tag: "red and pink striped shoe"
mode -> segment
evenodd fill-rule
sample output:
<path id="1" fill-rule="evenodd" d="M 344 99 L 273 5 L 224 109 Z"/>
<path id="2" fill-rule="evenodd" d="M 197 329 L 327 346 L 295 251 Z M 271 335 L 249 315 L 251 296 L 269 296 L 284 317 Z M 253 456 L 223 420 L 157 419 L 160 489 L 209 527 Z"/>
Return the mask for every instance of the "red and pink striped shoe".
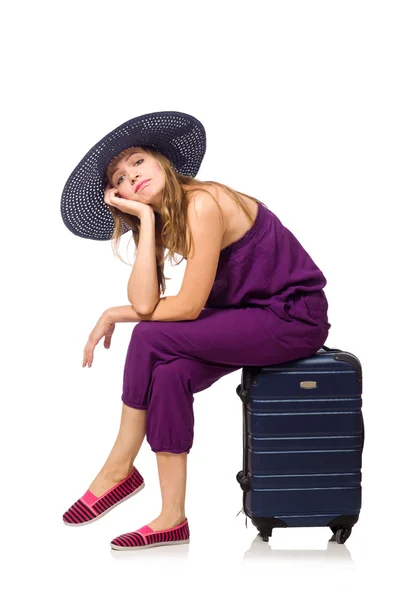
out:
<path id="1" fill-rule="evenodd" d="M 135 531 L 118 536 L 111 541 L 111 548 L 117 550 L 129 550 L 142 549 L 157 546 L 173 545 L 189 543 L 189 538 L 190 534 L 187 518 L 180 525 L 166 530 L 154 531 L 150 526 L 146 525 Z"/>
<path id="2" fill-rule="evenodd" d="M 63 516 L 63 520 L 65 524 L 75 526 L 90 523 L 98 519 L 125 500 L 133 496 L 143 489 L 145 485 L 143 478 L 135 466 L 130 474 L 98 498 L 89 490 L 66 511 Z"/>

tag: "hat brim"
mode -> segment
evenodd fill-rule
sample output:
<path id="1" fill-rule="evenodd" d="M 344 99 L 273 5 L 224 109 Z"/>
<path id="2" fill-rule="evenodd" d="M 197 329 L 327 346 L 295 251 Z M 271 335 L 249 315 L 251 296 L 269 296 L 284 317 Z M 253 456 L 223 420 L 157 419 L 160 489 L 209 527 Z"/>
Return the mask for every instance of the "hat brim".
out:
<path id="1" fill-rule="evenodd" d="M 138 116 L 120 125 L 105 136 L 90 149 L 68 177 L 61 196 L 61 213 L 64 224 L 77 236 L 96 240 L 108 240 L 112 237 L 114 226 L 113 218 L 108 205 L 104 202 L 105 178 L 106 169 L 111 160 L 126 148 L 135 146 L 152 148 L 168 158 L 176 172 L 191 177 L 195 177 L 199 169 L 206 150 L 206 134 L 203 125 L 194 117 L 185 113 L 170 111 L 163 111 Z M 128 232 L 128 226 L 123 222 L 123 233 Z"/>

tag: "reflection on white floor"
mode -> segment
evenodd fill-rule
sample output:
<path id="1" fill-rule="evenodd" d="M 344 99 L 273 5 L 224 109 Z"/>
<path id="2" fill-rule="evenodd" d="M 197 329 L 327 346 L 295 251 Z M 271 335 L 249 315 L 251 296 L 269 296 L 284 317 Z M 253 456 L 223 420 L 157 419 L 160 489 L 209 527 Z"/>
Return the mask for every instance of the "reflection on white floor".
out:
<path id="1" fill-rule="evenodd" d="M 319 563 L 327 564 L 328 563 L 336 564 L 354 565 L 350 552 L 346 544 L 339 544 L 329 541 L 325 549 L 281 549 L 272 547 L 272 541 L 264 542 L 259 534 L 253 539 L 251 546 L 242 555 L 242 562 L 249 562 L 256 559 L 274 563 L 277 562 L 284 564 L 290 560 L 302 564 L 302 562 L 309 563 L 313 566 Z M 139 560 L 143 558 L 148 559 L 149 555 L 154 559 L 160 558 L 165 562 L 175 559 L 179 561 L 188 559 L 192 547 L 195 543 L 191 541 L 190 543 L 181 545 L 156 547 L 145 549 L 139 549 L 128 551 L 120 551 L 109 548 L 110 555 L 116 560 Z M 221 551 L 221 547 L 217 548 Z"/>
<path id="2" fill-rule="evenodd" d="M 273 548 L 270 541 L 265 543 L 259 534 L 253 541 L 250 548 L 244 554 L 243 560 L 249 561 L 256 558 L 267 559 L 284 563 L 288 559 L 295 561 L 309 561 L 313 564 L 319 562 L 330 561 L 339 563 L 354 564 L 349 550 L 346 544 L 340 544 L 328 541 L 326 549 L 281 549 Z"/>
<path id="3" fill-rule="evenodd" d="M 313 566 L 319 563 L 346 564 L 354 565 L 350 552 L 346 544 L 338 544 L 335 542 L 328 542 L 326 549 L 283 549 L 273 548 L 270 541 L 265 543 L 258 533 L 254 539 L 249 549 L 243 553 L 242 561 L 248 562 L 256 559 L 260 559 L 269 562 L 277 562 L 284 564 L 289 560 L 302 564 L 302 562 L 309 563 Z M 189 553 L 194 542 L 181 545 L 156 547 L 145 549 L 136 549 L 128 551 L 120 551 L 110 548 L 110 555 L 116 560 L 138 560 L 143 558 L 148 559 L 149 555 L 154 559 L 159 558 L 166 562 L 175 559 L 179 562 L 188 559 Z"/>

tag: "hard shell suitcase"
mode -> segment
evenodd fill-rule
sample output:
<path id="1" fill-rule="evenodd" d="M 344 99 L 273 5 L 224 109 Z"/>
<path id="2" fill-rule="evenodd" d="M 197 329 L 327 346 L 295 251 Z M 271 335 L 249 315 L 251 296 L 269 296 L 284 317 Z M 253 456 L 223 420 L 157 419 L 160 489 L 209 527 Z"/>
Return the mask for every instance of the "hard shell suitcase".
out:
<path id="1" fill-rule="evenodd" d="M 362 412 L 362 369 L 359 360 L 351 353 L 323 346 L 317 353 L 309 357 L 276 365 L 243 367 L 241 382 L 236 390 L 242 401 L 243 411 L 243 469 L 236 475 L 243 492 L 243 511 L 257 528 L 263 540 L 268 541 L 274 527 L 311 527 L 329 526 L 333 533 L 331 540 L 343 545 L 349 537 L 353 526 L 358 520 L 361 507 L 361 472 L 364 441 L 364 422 Z"/>

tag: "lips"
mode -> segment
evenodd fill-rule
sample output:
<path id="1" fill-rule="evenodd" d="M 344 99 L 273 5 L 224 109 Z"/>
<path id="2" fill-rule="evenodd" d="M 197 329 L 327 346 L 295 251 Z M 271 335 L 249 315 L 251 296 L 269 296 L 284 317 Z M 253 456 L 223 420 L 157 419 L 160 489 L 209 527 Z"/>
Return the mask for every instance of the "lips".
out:
<path id="1" fill-rule="evenodd" d="M 136 186 L 136 192 L 138 192 L 141 187 L 150 180 L 145 180 L 141 182 Z"/>

